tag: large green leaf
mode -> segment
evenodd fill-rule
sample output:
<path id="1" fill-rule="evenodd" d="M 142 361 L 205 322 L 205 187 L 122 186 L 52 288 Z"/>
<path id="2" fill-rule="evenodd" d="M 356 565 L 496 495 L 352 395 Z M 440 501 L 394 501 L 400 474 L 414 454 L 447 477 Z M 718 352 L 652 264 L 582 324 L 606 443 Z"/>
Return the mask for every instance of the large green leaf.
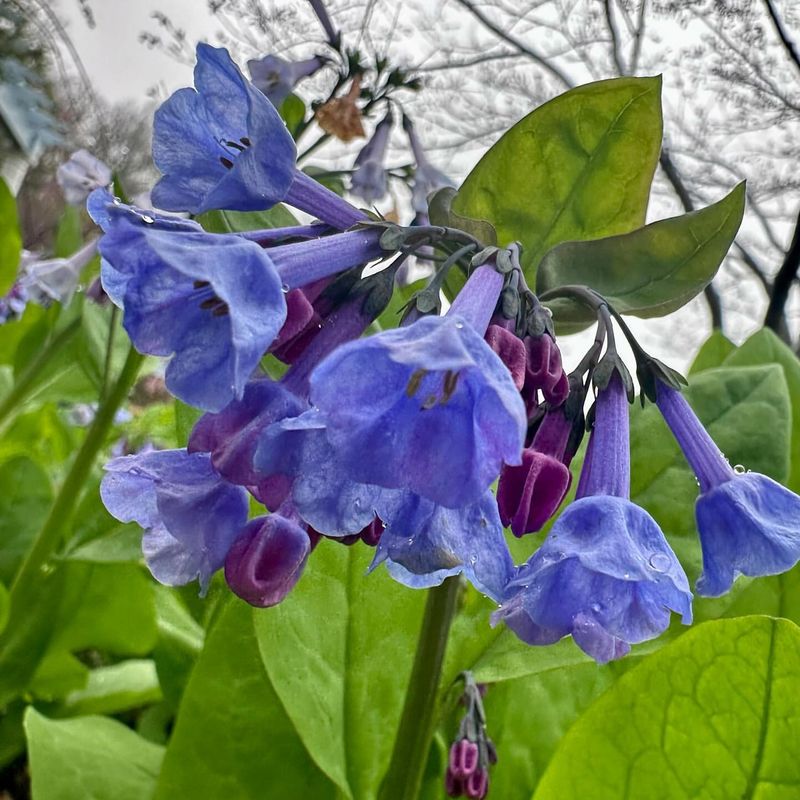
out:
<path id="1" fill-rule="evenodd" d="M 792 461 L 787 482 L 787 486 L 796 492 L 800 492 L 800 361 L 790 348 L 779 339 L 770 329 L 764 328 L 753 335 L 740 347 L 729 354 L 724 362 L 724 366 L 744 366 L 764 364 L 777 364 L 782 368 L 788 388 L 792 406 L 792 416 L 790 446 Z"/>
<path id="2" fill-rule="evenodd" d="M 33 799 L 38 800 L 145 800 L 152 796 L 163 753 L 163 748 L 147 741 L 119 722 L 108 718 L 92 716 L 60 721 L 50 720 L 31 707 L 26 711 L 24 723 L 28 743 Z"/>
<path id="3" fill-rule="evenodd" d="M 623 676 L 567 733 L 534 794 L 539 800 L 581 798 L 620 800 L 644 798 L 727 800 L 731 798 L 788 798 L 800 796 L 800 721 L 795 702 L 800 690 L 800 630 L 791 622 L 763 617 L 739 618 L 700 625 Z"/>
<path id="4" fill-rule="evenodd" d="M 653 223 L 633 232 L 592 241 L 576 241 L 560 244 L 545 254 L 537 274 L 537 291 L 540 295 L 564 285 L 587 285 L 605 297 L 618 312 L 646 318 L 666 315 L 686 304 L 710 282 L 723 260 L 740 226 L 744 210 L 745 194 L 743 182 L 723 199 L 707 208 Z M 548 302 L 557 323 L 588 324 L 595 320 L 594 312 L 575 300 L 559 299 Z"/>
<path id="5" fill-rule="evenodd" d="M 176 723 L 165 757 L 156 795 L 161 800 L 180 798 L 224 798 L 228 800 L 260 800 L 267 796 L 273 798 L 313 798 L 317 800 L 334 800 L 337 792 L 309 757 L 264 669 L 254 631 L 252 608 L 232 598 L 217 618 L 184 693 Z"/>
<path id="6" fill-rule="evenodd" d="M 14 282 L 16 276 L 22 244 L 17 215 L 16 202 L 14 197 L 4 180 L 0 179 L 0 295 L 5 294 Z"/>
<path id="7" fill-rule="evenodd" d="M 346 796 L 362 800 L 374 798 L 388 763 L 410 671 L 425 595 L 398 585 L 381 569 L 366 577 L 365 573 L 373 554 L 365 547 L 347 548 L 325 541 L 315 552 L 302 581 L 282 605 L 255 614 L 255 627 L 262 659 L 274 688 L 310 755 Z"/>
<path id="8" fill-rule="evenodd" d="M 719 330 L 715 330 L 701 346 L 689 369 L 689 375 L 708 369 L 722 366 L 726 358 L 736 349 L 736 345 L 732 342 Z"/>
<path id="9" fill-rule="evenodd" d="M 541 257 L 556 244 L 570 240 L 593 239 L 629 231 L 644 224 L 650 187 L 657 162 L 662 136 L 660 78 L 620 78 L 583 85 L 549 101 L 518 122 L 487 152 L 462 185 L 453 207 L 456 212 L 477 219 L 486 219 L 494 225 L 501 245 L 516 240 L 524 244 L 523 265 L 531 284 Z"/>

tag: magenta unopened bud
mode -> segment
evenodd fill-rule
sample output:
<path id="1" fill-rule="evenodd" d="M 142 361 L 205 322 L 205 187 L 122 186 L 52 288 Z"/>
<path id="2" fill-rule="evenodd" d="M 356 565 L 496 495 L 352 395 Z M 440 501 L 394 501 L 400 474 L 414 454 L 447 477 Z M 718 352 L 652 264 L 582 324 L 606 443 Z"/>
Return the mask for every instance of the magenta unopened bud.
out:
<path id="1" fill-rule="evenodd" d="M 526 376 L 527 350 L 521 339 L 512 332 L 501 326 L 493 324 L 488 327 L 485 337 L 485 341 L 500 358 L 509 370 L 513 380 L 518 389 L 522 390 Z"/>
<path id="2" fill-rule="evenodd" d="M 539 530 L 558 509 L 571 484 L 572 476 L 565 462 L 565 452 L 572 426 L 561 407 L 548 411 L 542 421 L 530 446 L 523 451 L 522 462 L 519 466 L 504 466 L 498 485 L 497 500 L 501 519 L 504 525 L 510 525 L 515 536 L 519 537 Z"/>
<path id="3" fill-rule="evenodd" d="M 479 754 L 478 744 L 466 738 L 462 738 L 453 743 L 450 749 L 449 758 L 449 771 L 455 776 L 459 778 L 465 778 L 471 775 L 478 768 Z"/>
<path id="4" fill-rule="evenodd" d="M 271 607 L 282 601 L 300 578 L 311 549 L 311 541 L 307 532 L 293 521 L 279 514 L 270 514 L 250 521 L 231 548 L 225 560 L 225 578 L 231 589 L 240 597 L 252 605 L 259 607 Z"/>
<path id="5" fill-rule="evenodd" d="M 474 800 L 481 800 L 486 797 L 488 790 L 488 771 L 481 769 L 476 769 L 464 782 L 464 792 L 465 796 Z"/>
<path id="6" fill-rule="evenodd" d="M 448 797 L 454 798 L 463 796 L 464 792 L 464 787 L 462 779 L 455 776 L 448 768 L 445 778 L 445 789 Z"/>
<path id="7" fill-rule="evenodd" d="M 527 356 L 525 383 L 523 389 L 524 397 L 534 396 L 540 391 L 546 400 L 552 405 L 558 405 L 565 400 L 569 390 L 568 379 L 563 369 L 560 351 L 553 339 L 547 333 L 537 337 L 528 337 L 524 340 Z"/>
<path id="8" fill-rule="evenodd" d="M 287 315 L 286 320 L 270 348 L 271 351 L 279 350 L 305 330 L 315 315 L 315 309 L 303 289 L 293 289 L 286 294 Z"/>
<path id="9" fill-rule="evenodd" d="M 498 507 L 503 524 L 509 526 L 516 537 L 538 531 L 557 510 L 570 486 L 572 477 L 568 468 L 557 458 L 537 451 L 531 447 L 523 451 L 521 465 L 503 468 L 498 485 L 497 494 Z"/>

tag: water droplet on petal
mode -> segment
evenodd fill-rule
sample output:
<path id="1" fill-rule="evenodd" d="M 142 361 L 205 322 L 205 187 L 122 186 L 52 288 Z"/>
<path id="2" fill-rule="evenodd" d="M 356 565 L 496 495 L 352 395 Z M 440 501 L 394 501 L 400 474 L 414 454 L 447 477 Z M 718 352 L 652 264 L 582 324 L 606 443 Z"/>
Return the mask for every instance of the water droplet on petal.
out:
<path id="1" fill-rule="evenodd" d="M 474 565 L 477 561 L 477 558 L 475 554 L 471 555 L 469 559 L 470 563 Z"/>
<path id="2" fill-rule="evenodd" d="M 654 553 L 648 560 L 649 565 L 655 572 L 664 572 L 668 570 L 671 564 L 670 558 L 665 553 Z"/>
<path id="3" fill-rule="evenodd" d="M 745 474 L 747 472 L 746 468 L 742 465 L 740 464 L 736 464 L 733 468 L 735 473 L 739 475 Z"/>
<path id="4" fill-rule="evenodd" d="M 464 327 L 463 323 L 459 322 L 458 321 L 455 325 L 455 328 L 460 330 Z"/>
<path id="5" fill-rule="evenodd" d="M 142 220 L 145 224 L 152 224 L 155 222 L 154 218 L 148 215 L 144 214 L 140 216 Z"/>
<path id="6" fill-rule="evenodd" d="M 625 580 L 629 580 L 630 578 L 630 573 L 626 572 L 622 575 Z"/>
<path id="7" fill-rule="evenodd" d="M 591 604 L 591 608 L 593 612 L 597 613 L 601 611 L 603 607 L 598 603 L 596 602 Z"/>
<path id="8" fill-rule="evenodd" d="M 361 502 L 359 498 L 355 498 L 353 504 L 356 509 L 359 509 L 361 505 Z"/>
<path id="9" fill-rule="evenodd" d="M 285 294 L 289 292 L 290 288 L 288 284 L 284 283 L 283 283 L 281 287 L 282 292 Z"/>
<path id="10" fill-rule="evenodd" d="M 413 537 L 409 537 L 407 541 L 408 545 L 413 545 L 414 539 Z"/>

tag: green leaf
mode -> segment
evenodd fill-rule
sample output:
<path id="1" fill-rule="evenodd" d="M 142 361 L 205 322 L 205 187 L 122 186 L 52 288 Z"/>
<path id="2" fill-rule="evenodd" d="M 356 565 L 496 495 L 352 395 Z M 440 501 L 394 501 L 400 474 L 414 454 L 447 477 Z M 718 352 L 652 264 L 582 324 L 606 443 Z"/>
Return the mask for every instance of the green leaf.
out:
<path id="1" fill-rule="evenodd" d="M 53 498 L 48 477 L 37 463 L 25 457 L 17 457 L 0 464 L 0 486 L 5 487 L 0 493 L 0 581 L 10 585 L 20 564 L 45 518 Z"/>
<path id="2" fill-rule="evenodd" d="M 452 208 L 458 213 L 493 223 L 501 245 L 518 239 L 524 246 L 522 263 L 531 286 L 540 260 L 554 245 L 571 240 L 592 239 L 627 232 L 644 224 L 650 186 L 657 163 L 662 134 L 660 78 L 620 78 L 583 85 L 549 101 L 518 122 L 487 152 L 462 185 Z"/>
<path id="3" fill-rule="evenodd" d="M 327 541 L 316 550 L 302 581 L 285 601 L 273 609 L 255 612 L 255 628 L 261 655 L 275 691 L 312 758 L 347 797 L 373 798 L 387 767 L 410 673 L 425 593 L 412 591 L 394 582 L 383 569 L 365 576 L 373 554 L 365 547 L 346 548 Z"/>
<path id="4" fill-rule="evenodd" d="M 275 798 L 313 798 L 317 800 L 334 800 L 336 792 L 308 755 L 265 672 L 254 633 L 252 608 L 237 599 L 230 599 L 217 618 L 184 693 L 173 734 L 166 752 L 156 794 L 159 800 L 196 797 L 232 800 L 262 800 L 266 794 Z"/>
<path id="5" fill-rule="evenodd" d="M 176 439 L 179 444 L 185 446 L 191 433 L 193 427 L 203 412 L 176 399 L 174 402 L 174 408 Z"/>
<path id="6" fill-rule="evenodd" d="M 740 226 L 744 210 L 745 190 L 742 182 L 725 198 L 707 208 L 653 223 L 630 233 L 592 241 L 566 242 L 550 250 L 543 259 L 537 274 L 536 290 L 540 295 L 564 285 L 587 285 L 605 297 L 618 312 L 645 318 L 666 315 L 686 304 L 710 282 L 723 260 Z M 558 324 L 589 324 L 595 320 L 595 313 L 580 302 L 564 298 L 547 302 Z"/>
<path id="7" fill-rule="evenodd" d="M 789 437 L 792 460 L 786 485 L 795 492 L 800 492 L 800 362 L 797 357 L 770 329 L 764 328 L 753 335 L 740 347 L 729 354 L 724 363 L 726 367 L 757 365 L 762 364 L 777 364 L 782 368 L 788 388 L 792 407 L 791 436 Z"/>
<path id="8" fill-rule="evenodd" d="M 796 698 L 800 690 L 800 631 L 793 623 L 762 617 L 746 617 L 700 625 L 626 674 L 568 731 L 537 789 L 535 798 L 543 800 L 554 797 L 625 800 L 629 798 L 720 798 L 788 798 L 800 795 L 800 716 L 796 712 Z"/>
<path id="9" fill-rule="evenodd" d="M 24 724 L 28 742 L 33 797 L 37 800 L 143 800 L 152 796 L 163 755 L 163 748 L 145 740 L 118 721 L 102 717 L 87 717 L 59 721 L 51 720 L 29 707 L 25 715 Z"/>
<path id="10" fill-rule="evenodd" d="M 147 659 L 135 659 L 123 661 L 113 665 L 97 668 L 89 672 L 88 679 L 85 686 L 68 694 L 62 703 L 52 712 L 59 717 L 96 714 L 111 715 L 153 704 L 159 702 L 162 696 L 154 661 Z"/>
<path id="11" fill-rule="evenodd" d="M 485 245 L 497 245 L 497 234 L 492 224 L 482 219 L 474 219 L 458 214 L 452 207 L 458 193 L 453 187 L 445 187 L 435 192 L 429 202 L 429 217 L 432 225 L 455 227 L 470 234 L 480 241 Z"/>
<path id="12" fill-rule="evenodd" d="M 305 118 L 306 110 L 306 106 L 302 99 L 292 92 L 285 99 L 279 108 L 279 112 L 294 139 L 298 129 L 302 124 Z"/>
<path id="13" fill-rule="evenodd" d="M 697 354 L 689 369 L 690 376 L 704 370 L 722 366 L 728 356 L 736 349 L 736 345 L 727 338 L 721 331 L 715 330 L 703 344 Z"/>
<path id="14" fill-rule="evenodd" d="M 0 179 L 0 295 L 5 294 L 10 288 L 16 279 L 22 242 L 18 221 L 16 203 L 15 199 L 4 180 Z"/>
<path id="15" fill-rule="evenodd" d="M 243 212 L 239 211 L 215 210 L 199 215 L 196 220 L 206 231 L 214 233 L 233 233 L 272 228 L 286 227 L 298 224 L 293 214 L 283 204 L 278 204 L 270 209 L 262 211 Z"/>
<path id="16" fill-rule="evenodd" d="M 75 652 L 89 648 L 103 649 L 122 656 L 145 655 L 151 651 L 157 640 L 155 606 L 152 581 L 141 567 L 129 564 L 92 564 L 67 561 L 64 565 L 66 584 L 61 603 L 61 614 L 52 623 L 55 634 L 51 648 Z"/>

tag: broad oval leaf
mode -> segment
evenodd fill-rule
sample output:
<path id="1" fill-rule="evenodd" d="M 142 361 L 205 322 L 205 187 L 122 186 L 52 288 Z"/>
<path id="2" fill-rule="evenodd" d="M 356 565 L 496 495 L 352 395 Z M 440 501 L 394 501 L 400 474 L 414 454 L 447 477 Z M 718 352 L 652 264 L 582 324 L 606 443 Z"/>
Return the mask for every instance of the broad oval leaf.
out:
<path id="1" fill-rule="evenodd" d="M 303 579 L 287 599 L 276 608 L 254 612 L 255 628 L 262 660 L 277 695 L 313 760 L 339 786 L 342 796 L 363 800 L 374 798 L 387 767 L 410 673 L 425 597 L 423 592 L 410 590 L 394 582 L 382 568 L 369 575 L 364 575 L 373 554 L 365 547 L 346 548 L 332 542 L 324 542 L 315 551 Z"/>
<path id="2" fill-rule="evenodd" d="M 744 211 L 745 188 L 742 182 L 725 198 L 703 209 L 652 223 L 633 232 L 592 241 L 577 241 L 560 244 L 546 254 L 538 271 L 536 289 L 540 295 L 564 285 L 587 285 L 605 297 L 618 312 L 646 318 L 666 315 L 686 304 L 710 282 L 723 260 L 739 228 Z M 548 303 L 558 324 L 590 324 L 596 315 L 584 305 L 570 299 L 559 299 Z"/>
<path id="3" fill-rule="evenodd" d="M 106 717 L 90 716 L 58 721 L 49 719 L 30 706 L 25 713 L 24 724 L 28 743 L 33 798 L 40 800 L 141 800 L 152 796 L 163 753 L 163 748 L 144 739 L 120 722 Z"/>
<path id="4" fill-rule="evenodd" d="M 584 798 L 595 800 L 720 798 L 787 798 L 800 796 L 800 717 L 795 706 L 800 687 L 800 629 L 789 621 L 764 617 L 745 617 L 706 623 L 689 632 L 627 673 L 586 712 L 567 733 L 537 788 L 534 800 Z"/>
<path id="5" fill-rule="evenodd" d="M 661 77 L 645 78 L 620 78 L 591 83 L 571 90 L 540 106 L 507 131 L 487 152 L 465 180 L 453 204 L 453 211 L 471 218 L 488 220 L 495 227 L 500 245 L 519 240 L 523 246 L 522 262 L 529 283 L 533 284 L 536 268 L 545 253 L 560 242 L 609 236 L 634 229 L 644 224 L 650 189 L 662 138 Z"/>
<path id="6" fill-rule="evenodd" d="M 253 609 L 235 598 L 229 598 L 218 615 L 184 692 L 174 730 L 167 749 L 155 796 L 156 800 L 180 798 L 224 798 L 228 800 L 261 800 L 265 797 L 333 800 L 337 795 L 334 785 L 327 780 L 308 755 L 267 676 L 260 658 L 253 627 Z"/>

